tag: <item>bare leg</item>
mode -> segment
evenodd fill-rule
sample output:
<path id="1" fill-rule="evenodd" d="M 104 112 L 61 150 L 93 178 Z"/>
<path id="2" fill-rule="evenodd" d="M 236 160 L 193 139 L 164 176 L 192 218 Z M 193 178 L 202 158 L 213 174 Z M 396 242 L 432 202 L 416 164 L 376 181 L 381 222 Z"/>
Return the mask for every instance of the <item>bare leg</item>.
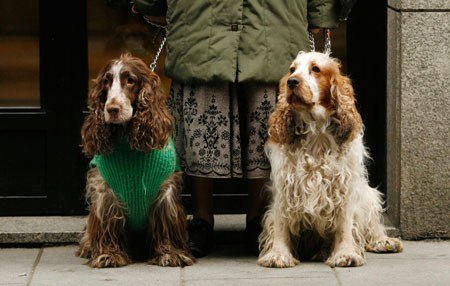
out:
<path id="1" fill-rule="evenodd" d="M 265 206 L 266 206 L 266 202 L 263 196 L 263 188 L 267 180 L 265 179 L 248 179 L 248 201 L 247 222 L 251 222 L 254 218 L 259 216 L 263 214 Z"/>
<path id="2" fill-rule="evenodd" d="M 261 222 L 264 209 L 266 205 L 266 201 L 263 195 L 263 189 L 266 179 L 248 179 L 248 199 L 246 234 L 247 248 L 256 255 L 259 255 L 258 238 L 262 231 L 262 226 Z"/>
<path id="3" fill-rule="evenodd" d="M 210 225 L 214 225 L 213 208 L 212 192 L 213 188 L 213 179 L 209 178 L 191 176 L 187 176 L 187 185 L 193 196 L 193 204 L 194 218 L 206 220 Z"/>

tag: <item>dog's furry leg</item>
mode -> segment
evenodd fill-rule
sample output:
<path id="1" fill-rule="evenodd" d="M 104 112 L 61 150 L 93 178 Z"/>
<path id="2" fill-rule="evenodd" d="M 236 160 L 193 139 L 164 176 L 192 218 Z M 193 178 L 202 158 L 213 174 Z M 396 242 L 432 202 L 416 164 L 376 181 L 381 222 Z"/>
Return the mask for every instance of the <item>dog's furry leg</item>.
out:
<path id="1" fill-rule="evenodd" d="M 266 213 L 263 220 L 263 231 L 259 238 L 260 246 L 260 254 L 257 263 L 262 266 L 269 267 L 275 267 L 279 268 L 292 267 L 300 263 L 294 256 L 292 252 L 292 246 L 289 228 L 281 214 L 277 215 L 273 212 L 280 208 L 277 208 L 272 206 Z"/>
<path id="2" fill-rule="evenodd" d="M 158 195 L 149 212 L 149 236 L 151 243 L 151 258 L 149 263 L 164 266 L 180 266 L 191 265 L 196 261 L 189 251 L 186 236 L 186 229 L 187 225 L 185 216 L 181 201 L 182 182 L 183 182 L 182 172 L 175 172 L 166 179 L 160 187 Z"/>
<path id="3" fill-rule="evenodd" d="M 395 252 L 402 252 L 403 246 L 400 240 L 396 238 L 391 238 L 386 235 L 385 229 L 383 224 L 381 195 L 377 190 L 367 186 L 365 191 L 365 195 L 361 202 L 360 210 L 369 210 L 364 214 L 358 214 L 357 217 L 361 219 L 357 220 L 359 228 L 364 230 L 363 232 L 365 248 L 367 251 L 380 253 Z"/>
<path id="4" fill-rule="evenodd" d="M 347 204 L 338 215 L 336 231 L 334 237 L 332 252 L 326 262 L 329 266 L 334 267 L 361 266 L 367 263 L 364 257 L 364 250 L 355 240 L 353 234 L 353 228 L 355 211 L 351 201 L 347 203 Z"/>
<path id="5" fill-rule="evenodd" d="M 80 257 L 89 258 L 88 266 L 99 268 L 106 267 L 117 267 L 126 265 L 131 262 L 125 251 L 125 213 L 117 198 L 112 190 L 98 172 L 97 168 L 93 168 L 87 172 L 87 198 L 91 203 L 87 224 L 80 242 L 80 248 L 75 254 Z"/>
<path id="6" fill-rule="evenodd" d="M 91 258 L 92 252 L 92 248 L 90 243 L 90 239 L 87 230 L 87 226 L 85 225 L 83 229 L 79 244 L 79 248 L 76 250 L 75 254 L 77 257 L 84 258 Z"/>

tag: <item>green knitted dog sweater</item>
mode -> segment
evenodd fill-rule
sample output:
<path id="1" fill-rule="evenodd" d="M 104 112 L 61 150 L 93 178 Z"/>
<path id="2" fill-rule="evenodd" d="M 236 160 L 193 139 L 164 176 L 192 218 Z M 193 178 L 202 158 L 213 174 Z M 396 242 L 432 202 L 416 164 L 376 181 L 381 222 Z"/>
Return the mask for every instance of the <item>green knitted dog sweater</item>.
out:
<path id="1" fill-rule="evenodd" d="M 161 150 L 154 150 L 148 153 L 132 150 L 128 142 L 124 140 L 116 145 L 113 152 L 103 155 L 97 155 L 92 159 L 91 164 L 97 167 L 99 172 L 114 192 L 122 204 L 126 211 L 127 219 L 127 228 L 131 231 L 142 231 L 146 229 L 148 222 L 148 215 L 150 207 L 157 195 L 160 186 L 165 179 L 175 171 L 180 171 L 173 142 L 170 137 L 168 145 Z"/>

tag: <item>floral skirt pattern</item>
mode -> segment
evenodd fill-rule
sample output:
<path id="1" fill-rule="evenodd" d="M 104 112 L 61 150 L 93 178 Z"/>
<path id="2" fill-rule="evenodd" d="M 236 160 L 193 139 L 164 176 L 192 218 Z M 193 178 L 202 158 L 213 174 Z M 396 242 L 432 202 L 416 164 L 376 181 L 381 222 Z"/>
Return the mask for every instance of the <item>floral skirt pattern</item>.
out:
<path id="1" fill-rule="evenodd" d="M 276 86 L 272 84 L 234 84 L 226 83 L 198 86 L 181 84 L 173 82 L 170 91 L 169 106 L 175 119 L 175 127 L 173 136 L 181 167 L 187 175 L 214 178 L 268 178 L 270 171 L 270 165 L 264 151 L 264 144 L 267 137 L 268 126 L 267 125 L 269 116 L 274 110 L 276 98 Z"/>

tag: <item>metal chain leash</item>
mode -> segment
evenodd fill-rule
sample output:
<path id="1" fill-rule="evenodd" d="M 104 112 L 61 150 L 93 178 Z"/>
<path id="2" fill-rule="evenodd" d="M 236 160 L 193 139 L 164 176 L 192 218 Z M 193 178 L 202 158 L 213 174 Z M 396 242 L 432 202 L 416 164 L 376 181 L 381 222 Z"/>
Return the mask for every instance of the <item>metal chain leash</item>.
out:
<path id="1" fill-rule="evenodd" d="M 166 36 L 164 36 L 159 48 L 152 63 L 149 66 L 153 73 L 156 68 L 156 65 L 161 53 L 166 41 Z"/>
<path id="2" fill-rule="evenodd" d="M 313 33 L 310 31 L 309 30 L 309 34 L 310 50 L 311 52 L 315 52 L 315 42 Z"/>
<path id="3" fill-rule="evenodd" d="M 145 21 L 148 24 L 159 29 L 158 34 L 162 29 L 164 35 L 160 45 L 153 61 L 149 66 L 153 73 L 156 68 L 157 62 L 159 58 L 165 44 L 166 40 L 166 35 L 165 30 L 167 25 L 160 24 L 152 21 L 145 15 L 142 15 L 142 17 Z M 136 15 L 140 15 L 140 13 L 139 12 L 135 10 L 134 1 L 130 1 L 131 9 L 132 14 Z M 153 41 L 152 40 L 152 44 L 156 38 L 156 34 L 155 37 Z"/>
<path id="4" fill-rule="evenodd" d="M 324 47 L 324 51 L 325 53 L 330 54 L 331 52 L 331 34 L 330 29 L 324 29 L 325 42 Z"/>
<path id="5" fill-rule="evenodd" d="M 160 24 L 156 22 L 151 21 L 148 17 L 144 15 L 143 18 L 147 23 L 153 26 L 161 29 L 165 29 L 167 25 Z"/>
<path id="6" fill-rule="evenodd" d="M 324 29 L 324 53 L 330 54 L 331 52 L 331 34 L 330 29 Z M 309 33 L 309 37 L 310 47 L 310 51 L 313 52 L 315 51 L 315 42 L 313 33 L 310 30 Z"/>

